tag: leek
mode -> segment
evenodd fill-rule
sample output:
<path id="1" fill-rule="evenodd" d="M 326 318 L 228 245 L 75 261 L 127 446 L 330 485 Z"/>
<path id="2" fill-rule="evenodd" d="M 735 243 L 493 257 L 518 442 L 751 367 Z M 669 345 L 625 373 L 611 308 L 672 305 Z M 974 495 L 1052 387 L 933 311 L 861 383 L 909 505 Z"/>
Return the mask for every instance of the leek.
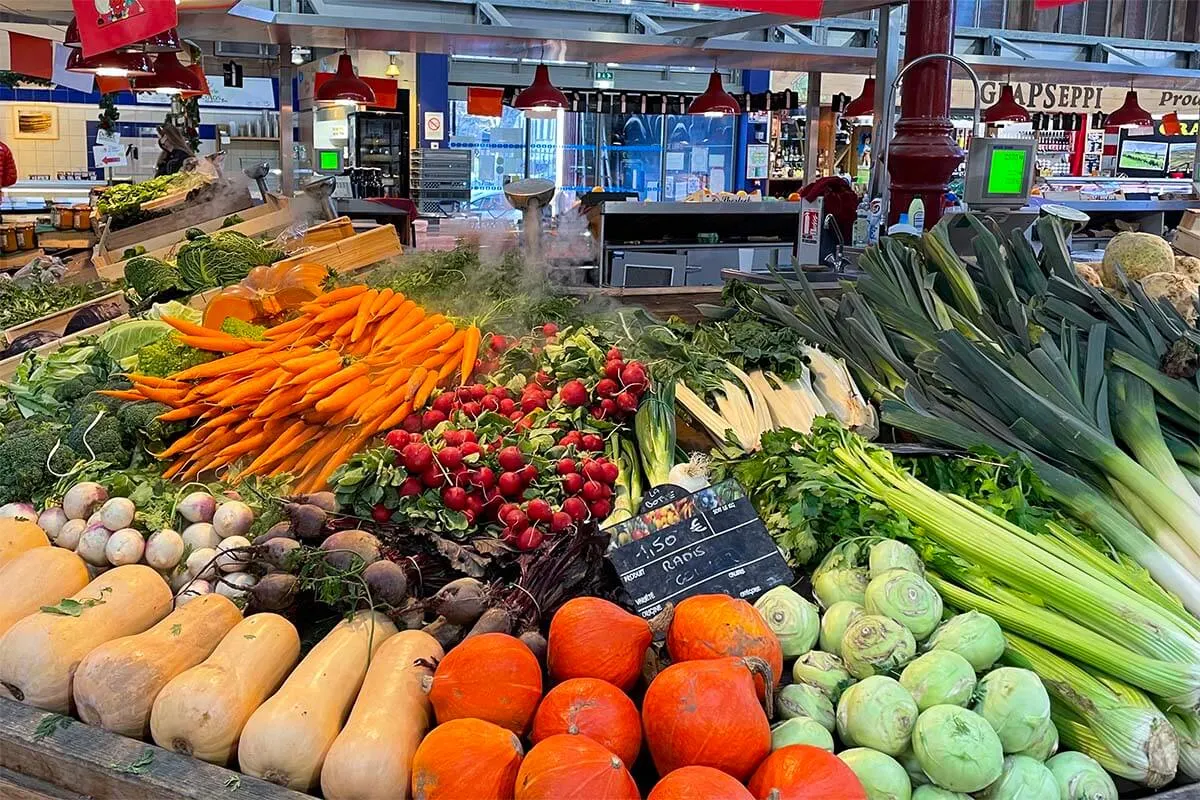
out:
<path id="1" fill-rule="evenodd" d="M 674 463 L 676 436 L 674 404 L 676 390 L 668 383 L 652 385 L 635 416 L 634 427 L 643 469 L 649 486 L 656 486 L 667 482 L 669 472 Z"/>
<path id="2" fill-rule="evenodd" d="M 1111 406 L 1117 434 L 1145 468 L 1158 477 L 1198 514 L 1200 514 L 1200 498 L 1193 489 L 1164 440 L 1154 405 L 1153 389 L 1136 375 L 1115 370 L 1110 376 Z"/>

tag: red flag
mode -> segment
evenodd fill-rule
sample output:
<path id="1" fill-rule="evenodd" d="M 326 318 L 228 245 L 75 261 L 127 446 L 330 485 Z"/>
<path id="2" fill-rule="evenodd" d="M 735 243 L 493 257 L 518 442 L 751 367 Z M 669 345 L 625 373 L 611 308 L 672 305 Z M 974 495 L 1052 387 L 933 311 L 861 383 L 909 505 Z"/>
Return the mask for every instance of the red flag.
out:
<path id="1" fill-rule="evenodd" d="M 175 27 L 177 23 L 177 13 L 175 0 L 72 0 L 80 35 L 84 57 L 89 57 L 141 41 Z"/>
<path id="2" fill-rule="evenodd" d="M 467 110 L 468 114 L 479 116 L 496 117 L 502 116 L 503 110 L 503 100 L 504 90 L 500 88 L 488 87 L 473 87 L 467 87 Z"/>
<path id="3" fill-rule="evenodd" d="M 821 17 L 824 0 L 699 0 L 701 5 L 749 11 L 791 15 L 801 19 L 816 19 Z"/>
<path id="4" fill-rule="evenodd" d="M 50 80 L 53 76 L 54 64 L 53 42 L 47 39 L 13 32 L 9 32 L 10 58 L 10 69 L 13 73 Z"/>
<path id="5" fill-rule="evenodd" d="M 1044 10 L 1056 8 L 1067 5 L 1083 2 L 1085 0 L 1034 0 L 1034 5 L 1036 10 Z"/>

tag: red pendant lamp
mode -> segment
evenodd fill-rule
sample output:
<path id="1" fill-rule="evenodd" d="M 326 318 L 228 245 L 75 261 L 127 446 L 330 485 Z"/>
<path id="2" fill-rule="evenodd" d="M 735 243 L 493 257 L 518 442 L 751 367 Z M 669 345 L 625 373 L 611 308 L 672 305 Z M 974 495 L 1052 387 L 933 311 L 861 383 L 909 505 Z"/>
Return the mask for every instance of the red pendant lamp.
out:
<path id="1" fill-rule="evenodd" d="M 710 77 L 708 86 L 704 93 L 694 99 L 688 108 L 686 113 L 691 114 L 711 116 L 736 115 L 741 113 L 741 108 L 737 100 L 724 89 L 721 76 L 715 69 Z"/>
<path id="2" fill-rule="evenodd" d="M 861 94 L 849 102 L 843 112 L 843 116 L 847 118 L 866 118 L 873 117 L 874 110 L 875 78 L 866 78 Z"/>
<path id="3" fill-rule="evenodd" d="M 66 70 L 73 72 L 91 74 L 102 77 L 145 77 L 154 74 L 154 66 L 147 54 L 127 53 L 113 51 L 99 54 L 91 58 L 83 57 L 81 49 L 72 49 L 66 63 Z"/>
<path id="4" fill-rule="evenodd" d="M 1009 123 L 1026 123 L 1031 121 L 1031 117 L 1028 111 L 1015 100 L 1014 90 L 1010 84 L 1006 84 L 1002 87 L 1000 96 L 996 103 L 983 111 L 981 117 L 981 121 L 988 124 Z"/>
<path id="5" fill-rule="evenodd" d="M 125 52 L 135 52 L 155 54 L 166 53 L 175 53 L 183 51 L 183 45 L 176 28 L 170 28 L 147 39 L 127 45 L 119 49 Z"/>
<path id="6" fill-rule="evenodd" d="M 1134 128 L 1153 127 L 1153 119 L 1150 113 L 1140 106 L 1136 91 L 1131 89 L 1127 93 L 1124 103 L 1107 117 L 1106 127 L 1119 127 Z"/>
<path id="7" fill-rule="evenodd" d="M 155 92 L 165 94 L 182 94 L 186 92 L 202 92 L 203 85 L 192 70 L 180 63 L 176 54 L 172 52 L 158 54 L 155 60 L 153 73 L 149 76 L 134 79 L 131 83 L 134 92 Z"/>
<path id="8" fill-rule="evenodd" d="M 82 44 L 81 39 L 76 18 L 73 16 L 66 29 L 63 44 L 67 47 L 75 49 L 82 49 Z"/>
<path id="9" fill-rule="evenodd" d="M 534 78 L 530 86 L 519 93 L 514 99 L 512 107 L 521 110 L 539 110 L 566 109 L 570 104 L 565 94 L 553 85 L 546 64 L 539 64 L 536 70 Z"/>
<path id="10" fill-rule="evenodd" d="M 370 105 L 376 103 L 376 96 L 374 90 L 364 81 L 356 76 L 350 54 L 344 53 L 340 55 L 335 76 L 322 84 L 316 95 L 315 100 L 325 102 L 350 102 L 358 104 Z"/>

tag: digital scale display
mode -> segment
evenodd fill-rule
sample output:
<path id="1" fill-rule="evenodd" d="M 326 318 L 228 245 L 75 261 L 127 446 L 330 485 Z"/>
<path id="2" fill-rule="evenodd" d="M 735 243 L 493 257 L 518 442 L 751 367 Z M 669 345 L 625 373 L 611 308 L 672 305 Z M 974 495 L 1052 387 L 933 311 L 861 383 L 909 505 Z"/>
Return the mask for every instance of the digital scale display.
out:
<path id="1" fill-rule="evenodd" d="M 1024 196 L 1027 191 L 1025 179 L 1029 153 L 1027 149 L 1014 149 L 998 147 L 991 151 L 991 157 L 987 177 L 987 195 L 996 195 Z"/>

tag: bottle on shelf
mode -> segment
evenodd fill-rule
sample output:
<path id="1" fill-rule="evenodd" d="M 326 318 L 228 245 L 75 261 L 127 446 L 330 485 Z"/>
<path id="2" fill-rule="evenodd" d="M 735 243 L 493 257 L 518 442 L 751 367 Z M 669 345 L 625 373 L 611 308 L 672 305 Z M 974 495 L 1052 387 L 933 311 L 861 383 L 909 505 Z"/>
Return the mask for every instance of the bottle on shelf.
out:
<path id="1" fill-rule="evenodd" d="M 856 210 L 856 218 L 852 230 L 852 246 L 857 247 L 864 247 L 868 244 L 869 226 L 869 204 L 865 194 Z"/>

